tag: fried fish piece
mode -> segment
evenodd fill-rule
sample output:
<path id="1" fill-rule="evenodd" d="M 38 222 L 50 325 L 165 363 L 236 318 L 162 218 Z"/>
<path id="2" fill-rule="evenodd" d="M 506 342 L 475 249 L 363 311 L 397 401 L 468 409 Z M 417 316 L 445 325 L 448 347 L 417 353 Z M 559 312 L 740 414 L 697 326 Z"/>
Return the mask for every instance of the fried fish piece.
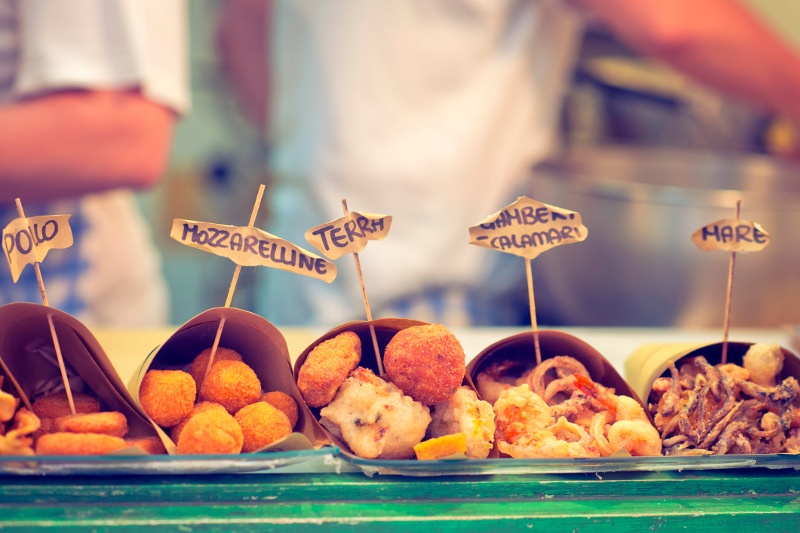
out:
<path id="1" fill-rule="evenodd" d="M 346 331 L 317 345 L 309 354 L 298 372 L 297 385 L 306 403 L 312 407 L 323 407 L 332 401 L 339 387 L 361 360 L 361 341 L 357 334 L 351 331 Z"/>
<path id="2" fill-rule="evenodd" d="M 125 415 L 120 412 L 114 411 L 109 412 L 89 413 L 81 413 L 56 418 L 52 421 L 52 425 L 50 431 L 55 432 L 84 433 L 93 433 L 110 435 L 118 437 L 125 437 L 128 432 L 128 424 Z"/>

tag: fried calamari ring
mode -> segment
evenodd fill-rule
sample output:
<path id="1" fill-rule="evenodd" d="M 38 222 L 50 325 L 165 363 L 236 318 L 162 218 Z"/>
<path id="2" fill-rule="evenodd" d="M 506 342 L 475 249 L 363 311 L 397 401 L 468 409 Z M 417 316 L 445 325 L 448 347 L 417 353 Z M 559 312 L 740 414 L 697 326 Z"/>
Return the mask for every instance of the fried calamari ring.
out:
<path id="1" fill-rule="evenodd" d="M 119 412 L 112 411 L 108 412 L 68 415 L 54 419 L 51 426 L 50 431 L 55 432 L 82 433 L 91 433 L 104 434 L 119 437 L 125 437 L 128 432 L 128 426 L 126 416 Z"/>
<path id="2" fill-rule="evenodd" d="M 128 443 L 122 438 L 108 435 L 88 433 L 73 433 L 61 432 L 59 433 L 50 433 L 42 436 L 37 440 L 35 448 L 37 455 L 103 455 L 127 447 Z"/>
<path id="3" fill-rule="evenodd" d="M 199 389 L 203 378 L 205 374 L 212 348 L 208 348 L 199 353 L 190 365 L 189 372 L 195 380 Z M 242 356 L 235 350 L 223 347 L 218 347 L 215 353 L 214 361 L 214 365 L 221 361 L 229 360 L 238 361 L 243 361 Z"/>
<path id="4" fill-rule="evenodd" d="M 260 401 L 243 407 L 233 416 L 241 427 L 244 439 L 242 451 L 249 453 L 260 449 L 292 433 L 292 425 L 288 417 L 281 410 L 266 402 Z"/>
<path id="5" fill-rule="evenodd" d="M 351 331 L 346 331 L 317 345 L 309 354 L 298 372 L 297 385 L 306 403 L 312 407 L 324 407 L 332 401 L 339 387 L 361 360 L 361 341 L 357 334 Z"/>
<path id="6" fill-rule="evenodd" d="M 384 355 L 384 366 L 388 379 L 396 385 L 406 394 L 425 405 L 430 405 L 445 402 L 461 386 L 465 373 L 465 353 L 457 338 L 443 325 L 434 324 L 410 327 L 400 331 L 393 337 L 386 347 Z"/>
<path id="7" fill-rule="evenodd" d="M 61 392 L 54 393 L 37 399 L 32 403 L 32 410 L 40 419 L 45 418 L 55 418 L 72 414 L 68 399 L 66 392 Z M 73 392 L 73 402 L 75 407 L 76 413 L 95 413 L 100 411 L 101 407 L 99 401 L 87 394 Z"/>
<path id="8" fill-rule="evenodd" d="M 240 426 L 233 416 L 223 409 L 210 408 L 191 417 L 181 431 L 177 443 L 177 454 L 237 454 L 241 452 L 243 443 L 243 434 Z"/>
<path id="9" fill-rule="evenodd" d="M 259 400 L 260 401 L 266 402 L 282 411 L 288 418 L 293 429 L 296 425 L 299 418 L 299 412 L 297 403 L 290 395 L 280 391 L 273 391 L 263 394 Z"/>
<path id="10" fill-rule="evenodd" d="M 221 361 L 213 365 L 201 387 L 199 396 L 201 401 L 208 401 L 218 403 L 225 407 L 229 413 L 233 414 L 243 407 L 258 400 L 261 394 L 261 383 L 254 371 L 246 363 L 239 361 Z"/>
<path id="11" fill-rule="evenodd" d="M 161 426 L 170 427 L 182 421 L 190 412 L 194 404 L 196 396 L 196 385 L 194 379 L 186 372 L 179 370 L 148 370 L 141 384 L 139 391 L 139 397 L 140 403 L 146 414 L 155 422 Z"/>
<path id="12" fill-rule="evenodd" d="M 217 409 L 227 413 L 227 410 L 220 404 L 212 402 L 204 402 L 200 402 L 194 405 L 188 416 L 181 422 L 170 429 L 170 436 L 173 441 L 177 443 L 180 433 L 191 418 L 195 415 L 209 410 Z"/>

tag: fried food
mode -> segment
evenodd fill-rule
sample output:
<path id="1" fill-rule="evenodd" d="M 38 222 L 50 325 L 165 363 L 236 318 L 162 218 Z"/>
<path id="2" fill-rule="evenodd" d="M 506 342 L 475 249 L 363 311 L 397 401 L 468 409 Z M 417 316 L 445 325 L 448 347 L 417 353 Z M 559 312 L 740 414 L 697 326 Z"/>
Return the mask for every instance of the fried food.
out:
<path id="1" fill-rule="evenodd" d="M 39 428 L 40 422 L 38 417 L 32 412 L 22 407 L 14 416 L 14 421 L 8 432 L 0 436 L 0 456 L 4 455 L 9 456 L 23 455 L 27 456 L 34 455 L 34 451 L 32 447 L 35 433 Z"/>
<path id="2" fill-rule="evenodd" d="M 122 438 L 108 435 L 88 433 L 76 433 L 58 432 L 45 434 L 37 440 L 35 450 L 37 455 L 101 455 L 125 448 L 129 445 Z"/>
<path id="3" fill-rule="evenodd" d="M 19 399 L 12 395 L 4 391 L 0 390 L 0 424 L 10 421 L 14 416 L 19 405 Z M 0 384 L 2 384 L 2 378 L 0 375 Z"/>
<path id="4" fill-rule="evenodd" d="M 712 365 L 701 355 L 683 361 L 679 369 L 674 363 L 669 366 L 670 376 L 657 379 L 649 395 L 648 404 L 667 455 L 678 455 L 794 453 L 796 431 L 800 423 L 800 386 L 796 378 L 790 376 L 778 383 L 778 375 L 783 365 L 783 354 L 773 346 L 755 344 L 749 349 L 743 361 L 745 368 L 730 363 L 723 365 Z"/>
<path id="5" fill-rule="evenodd" d="M 195 404 L 187 417 L 179 423 L 174 426 L 170 429 L 170 437 L 176 444 L 179 439 L 180 433 L 191 418 L 197 414 L 209 410 L 219 410 L 227 413 L 227 410 L 220 404 L 212 402 L 203 401 Z"/>
<path id="6" fill-rule="evenodd" d="M 292 425 L 288 417 L 280 410 L 267 402 L 259 401 L 244 407 L 237 412 L 234 417 L 241 427 L 243 435 L 243 442 L 242 451 L 249 453 L 260 449 L 291 434 L 292 430 Z"/>
<path id="7" fill-rule="evenodd" d="M 239 361 L 221 361 L 213 365 L 201 387 L 199 396 L 201 401 L 208 401 L 218 403 L 225 407 L 229 413 L 233 414 L 243 407 L 258 400 L 261 394 L 261 383 L 254 371 L 246 363 Z"/>
<path id="8" fill-rule="evenodd" d="M 425 405 L 431 405 L 444 402 L 455 392 L 462 383 L 465 373 L 465 353 L 459 341 L 445 326 L 436 324 L 415 326 L 399 331 L 391 340 L 386 347 L 384 355 L 384 366 L 388 379 L 397 386 L 407 395 Z"/>
<path id="9" fill-rule="evenodd" d="M 138 447 L 148 454 L 153 455 L 161 455 L 167 453 L 164 445 L 160 438 L 156 436 L 151 436 L 149 437 L 129 438 L 125 439 L 127 446 L 136 446 Z"/>
<path id="10" fill-rule="evenodd" d="M 292 429 L 296 426 L 299 418 L 299 411 L 297 403 L 290 395 L 280 391 L 272 391 L 263 394 L 259 400 L 266 402 L 282 411 L 289 419 Z"/>
<path id="11" fill-rule="evenodd" d="M 34 400 L 31 407 L 34 413 L 41 418 L 55 418 L 72 414 L 68 399 L 66 392 L 57 392 Z M 98 400 L 88 394 L 72 392 L 72 395 L 76 413 L 95 413 L 101 411 L 101 406 Z"/>
<path id="12" fill-rule="evenodd" d="M 194 404 L 197 393 L 195 381 L 190 374 L 181 370 L 148 370 L 140 386 L 139 393 L 139 401 L 146 414 L 157 424 L 164 427 L 170 427 L 182 421 L 190 412 Z"/>
<path id="13" fill-rule="evenodd" d="M 463 433 L 456 433 L 428 439 L 414 446 L 415 455 L 418 460 L 435 460 L 455 456 L 467 454 L 467 436 Z"/>
<path id="14" fill-rule="evenodd" d="M 346 331 L 317 345 L 308 355 L 298 372 L 297 385 L 303 398 L 310 407 L 324 407 L 332 401 L 338 389 L 350 372 L 359 364 L 361 357 L 361 341 L 357 334 L 351 331 Z"/>
<path id="15" fill-rule="evenodd" d="M 397 386 L 382 379 L 366 368 L 357 367 L 339 388 L 332 402 L 320 411 L 320 423 L 333 434 L 345 441 L 354 453 L 362 458 L 406 459 L 414 456 L 413 446 L 421 442 L 431 419 L 428 407 L 403 394 Z"/>
<path id="16" fill-rule="evenodd" d="M 187 422 L 180 433 L 177 443 L 177 454 L 237 454 L 241 452 L 243 443 L 243 435 L 241 427 L 227 410 L 209 408 L 192 416 Z"/>
<path id="17" fill-rule="evenodd" d="M 192 376 L 197 384 L 199 390 L 201 382 L 204 378 L 211 352 L 211 348 L 207 348 L 197 355 L 190 365 L 189 372 Z M 236 350 L 218 346 L 214 358 L 214 364 L 224 360 L 243 361 L 242 357 Z"/>
<path id="18" fill-rule="evenodd" d="M 432 438 L 436 438 L 459 433 L 464 435 L 466 456 L 472 458 L 487 458 L 493 446 L 495 429 L 495 415 L 491 405 L 487 402 L 478 399 L 476 392 L 466 386 L 461 386 L 446 402 L 432 406 L 431 411 L 431 422 L 427 429 L 427 435 Z"/>
<path id="19" fill-rule="evenodd" d="M 83 433 L 93 433 L 110 435 L 118 437 L 125 437 L 128 432 L 128 426 L 126 417 L 122 413 L 115 411 L 105 412 L 69 415 L 57 418 L 52 421 L 51 431 L 56 432 Z"/>

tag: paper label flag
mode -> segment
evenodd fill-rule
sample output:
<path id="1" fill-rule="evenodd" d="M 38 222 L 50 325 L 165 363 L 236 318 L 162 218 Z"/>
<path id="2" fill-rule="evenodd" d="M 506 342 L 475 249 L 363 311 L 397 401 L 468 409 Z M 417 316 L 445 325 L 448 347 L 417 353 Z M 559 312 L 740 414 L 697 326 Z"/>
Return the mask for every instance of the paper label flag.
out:
<path id="1" fill-rule="evenodd" d="M 738 219 L 739 220 L 724 219 L 709 224 L 698 230 L 691 237 L 696 246 L 704 251 L 721 250 L 732 252 L 756 252 L 764 249 L 770 243 L 770 235 L 757 223 L 751 221 Z"/>
<path id="2" fill-rule="evenodd" d="M 73 236 L 68 220 L 71 215 L 51 215 L 13 219 L 5 228 L 2 234 L 3 250 L 9 265 L 14 283 L 18 280 L 25 265 L 43 261 L 49 250 L 69 248 L 73 243 Z"/>
<path id="3" fill-rule="evenodd" d="M 364 249 L 370 240 L 381 240 L 387 236 L 391 225 L 392 217 L 385 215 L 358 212 L 354 211 L 343 217 L 322 225 L 312 228 L 305 233 L 305 238 L 317 249 L 331 260 L 335 260 L 347 253 L 357 253 Z"/>
<path id="4" fill-rule="evenodd" d="M 469 228 L 470 243 L 480 246 L 532 259 L 548 250 L 561 245 L 585 240 L 589 230 L 584 226 L 578 213 L 535 201 L 527 197 L 519 197 L 515 202 L 483 220 L 480 224 Z"/>
<path id="5" fill-rule="evenodd" d="M 329 283 L 335 279 L 337 272 L 334 264 L 281 238 L 251 226 L 238 227 L 202 222 L 174 219 L 170 237 L 185 245 L 227 258 L 240 266 L 265 266 L 316 278 Z"/>

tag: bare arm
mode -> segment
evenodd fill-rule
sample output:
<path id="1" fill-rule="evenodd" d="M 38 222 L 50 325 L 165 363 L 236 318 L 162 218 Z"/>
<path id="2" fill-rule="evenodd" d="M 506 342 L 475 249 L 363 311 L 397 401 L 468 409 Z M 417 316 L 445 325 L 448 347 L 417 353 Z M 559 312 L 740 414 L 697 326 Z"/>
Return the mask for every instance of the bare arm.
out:
<path id="1" fill-rule="evenodd" d="M 223 66 L 249 119 L 251 119 L 261 132 L 265 132 L 269 121 L 269 112 L 268 105 L 271 90 L 268 30 L 272 14 L 272 0 L 225 0 L 222 5 L 217 33 L 217 46 Z"/>
<path id="2" fill-rule="evenodd" d="M 800 124 L 800 55 L 780 39 L 748 10 L 734 0 L 569 0 L 574 4 L 598 20 L 622 41 L 641 53 L 663 61 L 714 89 L 749 100 L 772 112 L 780 114 Z"/>
<path id="3" fill-rule="evenodd" d="M 175 115 L 167 109 L 144 98 L 135 91 L 63 91 L 32 98 L 12 105 L 0 106 L 0 201 L 7 206 L 17 196 L 24 201 L 43 201 L 122 187 L 139 188 L 154 185 L 162 175 L 168 160 Z"/>

